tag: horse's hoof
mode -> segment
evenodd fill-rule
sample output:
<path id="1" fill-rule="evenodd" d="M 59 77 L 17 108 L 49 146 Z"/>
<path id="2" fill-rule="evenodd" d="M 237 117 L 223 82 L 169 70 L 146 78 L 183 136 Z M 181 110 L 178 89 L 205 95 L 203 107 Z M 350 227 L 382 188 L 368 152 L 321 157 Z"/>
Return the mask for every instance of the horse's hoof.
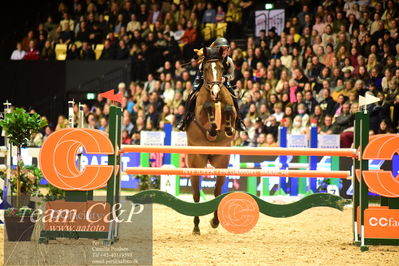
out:
<path id="1" fill-rule="evenodd" d="M 217 138 L 217 131 L 216 133 L 213 137 L 212 134 L 208 131 L 207 130 L 206 135 L 208 140 L 211 141 L 215 141 Z"/>
<path id="2" fill-rule="evenodd" d="M 217 219 L 213 218 L 210 220 L 210 224 L 212 228 L 216 229 L 219 225 L 219 220 Z"/>
<path id="3" fill-rule="evenodd" d="M 229 138 L 234 136 L 234 129 L 230 127 L 225 129 L 225 133 L 226 137 L 227 137 Z"/>
<path id="4" fill-rule="evenodd" d="M 192 234 L 195 235 L 200 235 L 200 231 L 199 227 L 194 227 Z"/>

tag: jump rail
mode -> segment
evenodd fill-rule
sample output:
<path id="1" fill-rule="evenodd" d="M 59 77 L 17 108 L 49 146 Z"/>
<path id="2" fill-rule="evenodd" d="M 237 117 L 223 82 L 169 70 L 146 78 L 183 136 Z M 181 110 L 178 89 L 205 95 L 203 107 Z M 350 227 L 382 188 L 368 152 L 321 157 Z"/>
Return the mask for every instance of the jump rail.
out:
<path id="1" fill-rule="evenodd" d="M 268 155 L 279 156 L 277 155 L 307 156 L 339 156 L 357 158 L 357 151 L 354 149 L 325 149 L 303 148 L 277 148 L 255 147 L 223 147 L 191 146 L 158 146 L 124 145 L 120 151 L 120 153 L 137 152 L 169 153 L 194 154 L 222 154 L 227 155 L 231 154 L 250 155 L 259 155 L 261 156 Z"/>
<path id="2" fill-rule="evenodd" d="M 222 169 L 206 168 L 202 169 L 198 168 L 160 168 L 138 167 L 132 168 L 125 168 L 125 174 L 140 175 L 138 174 L 145 175 L 206 175 L 229 176 L 259 176 L 282 177 L 305 177 L 303 178 L 312 177 L 340 178 L 348 178 L 350 175 L 350 171 L 316 171 L 294 170 L 277 170 L 243 169 Z"/>

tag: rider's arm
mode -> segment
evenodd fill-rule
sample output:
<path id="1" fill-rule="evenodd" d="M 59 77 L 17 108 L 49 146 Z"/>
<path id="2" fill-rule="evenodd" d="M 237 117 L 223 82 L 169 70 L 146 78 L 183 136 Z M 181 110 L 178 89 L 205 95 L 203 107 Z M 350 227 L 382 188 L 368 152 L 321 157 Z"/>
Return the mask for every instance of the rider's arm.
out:
<path id="1" fill-rule="evenodd" d="M 226 81 L 229 81 L 234 80 L 234 63 L 232 59 L 228 56 L 226 60 L 227 60 L 227 67 L 226 74 L 224 75 L 226 79 Z"/>

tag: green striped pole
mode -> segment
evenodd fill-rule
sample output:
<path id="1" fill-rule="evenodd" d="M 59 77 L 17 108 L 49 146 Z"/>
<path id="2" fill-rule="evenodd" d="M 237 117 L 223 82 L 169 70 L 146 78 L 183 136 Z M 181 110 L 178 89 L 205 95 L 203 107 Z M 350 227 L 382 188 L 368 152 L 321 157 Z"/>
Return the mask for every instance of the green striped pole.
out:
<path id="1" fill-rule="evenodd" d="M 339 170 L 340 168 L 340 157 L 336 156 L 331 156 L 331 169 L 332 171 Z M 329 184 L 333 185 L 337 185 L 335 186 L 339 187 L 340 179 L 329 178 Z"/>
<path id="2" fill-rule="evenodd" d="M 257 177 L 254 177 L 250 176 L 249 178 L 248 176 L 247 187 L 247 191 L 248 193 L 256 196 L 257 194 Z"/>
<path id="3" fill-rule="evenodd" d="M 140 153 L 140 166 L 143 167 L 149 167 L 150 165 L 150 161 L 149 163 L 150 157 L 150 153 Z"/>
<path id="4" fill-rule="evenodd" d="M 171 164 L 177 168 L 180 168 L 180 154 L 171 154 Z M 180 195 L 180 176 L 178 175 L 176 175 L 175 192 L 176 197 Z"/>
<path id="5" fill-rule="evenodd" d="M 261 177 L 262 190 L 261 191 L 261 196 L 270 196 L 269 179 L 268 177 Z"/>
<path id="6" fill-rule="evenodd" d="M 298 194 L 301 195 L 306 195 L 307 193 L 307 183 L 308 179 L 304 178 L 299 178 L 298 183 Z M 300 164 L 301 163 L 308 163 L 308 157 L 306 156 L 299 156 L 298 160 Z M 304 168 L 300 168 L 305 170 L 307 170 Z"/>

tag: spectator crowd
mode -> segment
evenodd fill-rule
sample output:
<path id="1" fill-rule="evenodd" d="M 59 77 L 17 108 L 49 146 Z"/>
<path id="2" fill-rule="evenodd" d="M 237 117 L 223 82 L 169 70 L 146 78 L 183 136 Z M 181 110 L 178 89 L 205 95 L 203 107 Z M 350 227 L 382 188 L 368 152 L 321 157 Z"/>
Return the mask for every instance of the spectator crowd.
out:
<path id="1" fill-rule="evenodd" d="M 258 32 L 259 37 L 249 36 L 244 42 L 230 41 L 230 55 L 235 64 L 234 79 L 235 91 L 240 100 L 240 112 L 248 131 L 238 133 L 234 145 L 253 146 L 276 146 L 278 141 L 278 126 L 287 126 L 289 134 L 308 134 L 310 126 L 317 126 L 320 134 L 341 134 L 341 146 L 350 146 L 353 136 L 354 113 L 359 110 L 359 97 L 368 94 L 378 97 L 379 101 L 368 106 L 371 134 L 394 133 L 399 131 L 399 73 L 398 14 L 396 1 L 353 1 L 289 1 L 279 1 L 285 9 L 285 28 L 280 32 L 274 27 Z M 12 55 L 12 59 L 36 60 L 53 60 L 55 43 L 65 43 L 69 44 L 67 60 L 94 59 L 92 48 L 99 43 L 104 45 L 100 59 L 131 59 L 134 74 L 130 83 L 120 83 L 118 89 L 123 95 L 123 142 L 139 144 L 141 130 L 161 130 L 165 123 L 177 124 L 185 112 L 184 103 L 193 86 L 193 81 L 198 69 L 198 63 L 193 57 L 192 48 L 199 48 L 202 42 L 201 30 L 204 24 L 223 22 L 243 24 L 250 28 L 254 5 L 253 1 L 163 1 L 159 3 L 146 1 L 106 2 L 102 0 L 81 2 L 74 0 L 71 7 L 61 3 L 59 7 L 60 16 L 57 21 L 50 17 L 34 31 L 29 31 Z M 110 103 L 98 96 L 96 102 L 91 106 L 85 105 L 85 120 L 86 126 L 107 131 L 107 125 Z M 60 116 L 56 129 L 67 126 L 65 118 Z M 226 34 L 230 35 L 234 28 L 229 27 Z"/>

